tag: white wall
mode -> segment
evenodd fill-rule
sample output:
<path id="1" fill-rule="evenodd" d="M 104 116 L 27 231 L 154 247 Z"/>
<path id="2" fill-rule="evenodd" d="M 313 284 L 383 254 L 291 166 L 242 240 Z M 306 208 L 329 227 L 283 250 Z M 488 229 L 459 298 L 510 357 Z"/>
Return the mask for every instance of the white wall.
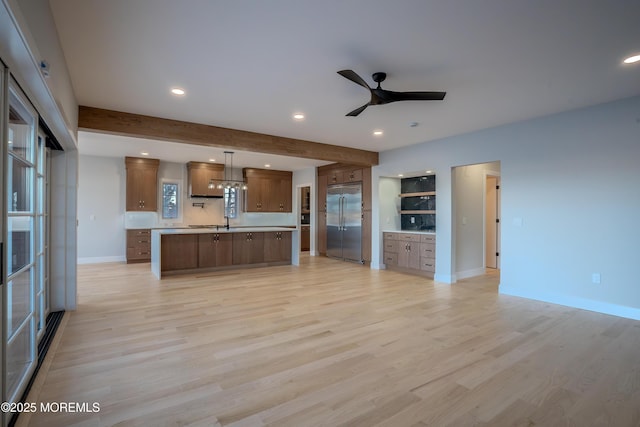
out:
<path id="1" fill-rule="evenodd" d="M 450 283 L 455 276 L 452 246 L 453 224 L 451 168 L 456 166 L 501 161 L 502 220 L 501 261 L 501 292 L 640 319 L 640 295 L 637 284 L 637 243 L 640 239 L 637 217 L 640 207 L 640 193 L 637 188 L 640 177 L 638 136 L 640 128 L 640 96 L 619 101 L 380 153 L 380 165 L 373 169 L 373 185 L 378 186 L 381 176 L 390 176 L 400 170 L 418 170 L 429 167 L 437 174 L 437 216 L 436 279 Z M 374 233 L 373 253 L 381 255 L 379 236 Z M 591 278 L 594 271 L 601 274 L 602 284 L 592 284 Z M 382 229 L 379 216 L 374 212 L 374 229 Z"/>
<path id="2" fill-rule="evenodd" d="M 122 158 L 101 157 L 81 155 L 79 162 L 78 206 L 78 259 L 79 263 L 124 261 L 126 238 L 124 227 L 125 195 L 125 164 Z"/>

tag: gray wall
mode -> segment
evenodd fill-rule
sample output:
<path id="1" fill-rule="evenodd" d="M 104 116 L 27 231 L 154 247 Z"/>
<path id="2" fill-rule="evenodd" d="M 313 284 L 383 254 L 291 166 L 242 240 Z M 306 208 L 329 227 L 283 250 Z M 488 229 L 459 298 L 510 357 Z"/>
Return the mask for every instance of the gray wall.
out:
<path id="1" fill-rule="evenodd" d="M 437 216 L 436 281 L 455 282 L 455 256 L 452 167 L 500 160 L 502 188 L 501 292 L 640 319 L 640 295 L 637 284 L 637 243 L 640 239 L 637 215 L 640 210 L 640 193 L 637 188 L 640 177 L 640 145 L 638 137 L 640 126 L 640 96 L 614 102 L 380 153 L 380 165 L 373 169 L 374 185 L 379 185 L 380 177 L 393 176 L 399 171 L 433 169 L 437 176 L 438 212 Z M 381 230 L 385 227 L 374 209 L 373 228 Z M 380 237 L 374 232 L 374 254 L 380 254 Z M 601 273 L 602 284 L 591 283 L 592 273 Z M 380 267 L 380 257 L 372 266 Z M 379 205 L 379 200 L 374 200 L 374 207 Z"/>

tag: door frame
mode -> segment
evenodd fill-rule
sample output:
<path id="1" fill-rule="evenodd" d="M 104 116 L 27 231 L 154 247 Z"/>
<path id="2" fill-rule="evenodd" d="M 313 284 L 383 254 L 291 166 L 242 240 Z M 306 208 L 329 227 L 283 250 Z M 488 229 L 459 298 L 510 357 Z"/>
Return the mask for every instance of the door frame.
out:
<path id="1" fill-rule="evenodd" d="M 487 234 L 486 220 L 487 212 L 487 199 L 486 195 L 487 191 L 487 178 L 492 177 L 496 178 L 498 186 L 501 187 L 501 172 L 488 170 L 483 172 L 483 267 L 487 269 L 486 260 L 486 254 L 487 243 L 489 236 Z M 496 191 L 496 216 L 498 220 L 496 227 L 496 252 L 501 253 L 501 244 L 500 246 L 501 238 L 501 196 L 500 198 L 501 191 Z M 500 263 L 501 255 L 498 255 L 496 261 L 496 269 L 500 270 Z"/>
<path id="2" fill-rule="evenodd" d="M 309 252 L 310 256 L 315 256 L 317 253 L 315 234 L 316 227 L 315 222 L 315 196 L 316 198 L 315 189 L 315 183 L 305 182 L 304 183 L 295 184 L 294 196 L 295 195 L 293 199 L 294 207 L 292 211 L 297 215 L 296 224 L 299 231 L 298 246 L 297 250 L 300 254 L 301 250 L 301 202 L 300 198 L 302 188 L 309 187 L 310 195 L 310 219 L 309 223 L 310 229 L 310 247 Z"/>

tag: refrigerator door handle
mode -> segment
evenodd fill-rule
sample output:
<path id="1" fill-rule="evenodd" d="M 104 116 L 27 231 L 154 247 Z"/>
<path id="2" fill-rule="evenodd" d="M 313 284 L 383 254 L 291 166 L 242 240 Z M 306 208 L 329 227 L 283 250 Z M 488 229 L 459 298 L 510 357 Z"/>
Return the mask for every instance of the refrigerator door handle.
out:
<path id="1" fill-rule="evenodd" d="M 341 217 L 342 225 L 341 227 L 342 231 L 345 231 L 346 229 L 345 223 L 346 225 L 345 216 L 345 196 L 342 196 L 341 199 L 341 207 L 342 205 L 341 211 L 342 209 Z"/>
<path id="2" fill-rule="evenodd" d="M 340 196 L 340 221 L 339 219 L 340 227 L 340 231 L 344 231 L 344 196 Z"/>

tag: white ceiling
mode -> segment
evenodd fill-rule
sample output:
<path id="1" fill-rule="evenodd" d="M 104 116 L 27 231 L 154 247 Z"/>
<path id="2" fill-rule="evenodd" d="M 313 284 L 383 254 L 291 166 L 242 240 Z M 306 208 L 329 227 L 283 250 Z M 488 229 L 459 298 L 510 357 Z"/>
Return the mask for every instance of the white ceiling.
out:
<path id="1" fill-rule="evenodd" d="M 640 2 L 625 0 L 340 0 L 232 0 L 50 0 L 60 37 L 79 104 L 371 150 L 381 151 L 640 94 L 640 64 L 622 65 L 623 58 L 640 52 Z M 388 72 L 383 88 L 396 91 L 445 90 L 448 94 L 443 102 L 404 102 L 370 107 L 356 118 L 344 115 L 369 100 L 366 90 L 335 73 L 342 69 L 352 69 L 371 84 L 372 72 Z M 80 153 L 97 154 L 100 141 L 87 132 L 79 134 Z M 282 165 L 261 154 L 245 165 L 260 167 L 267 161 L 289 170 L 300 168 L 298 160 L 285 159 Z M 103 138 L 109 155 L 132 144 L 132 139 Z M 181 99 L 168 92 L 175 85 L 187 90 Z M 292 113 L 301 111 L 308 117 L 300 123 L 292 120 Z M 170 159 L 183 155 L 179 151 L 166 154 L 160 142 L 142 144 L 157 144 Z M 383 137 L 373 137 L 373 129 L 383 129 Z M 161 158 L 150 147 L 151 157 Z"/>

